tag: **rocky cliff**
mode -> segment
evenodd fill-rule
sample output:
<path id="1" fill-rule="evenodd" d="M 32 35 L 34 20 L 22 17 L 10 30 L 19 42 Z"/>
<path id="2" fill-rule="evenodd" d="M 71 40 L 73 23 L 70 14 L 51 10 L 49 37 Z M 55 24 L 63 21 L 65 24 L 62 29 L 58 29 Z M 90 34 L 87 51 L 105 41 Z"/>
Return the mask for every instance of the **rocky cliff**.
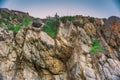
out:
<path id="1" fill-rule="evenodd" d="M 0 80 L 120 80 L 120 19 L 116 17 L 111 17 L 105 21 L 102 19 L 87 17 L 80 16 L 76 16 L 75 19 L 77 22 L 84 23 L 84 25 L 75 25 L 74 22 L 68 20 L 64 22 L 63 21 L 59 21 L 58 30 L 56 36 L 56 38 L 52 38 L 40 28 L 32 27 L 32 25 L 28 25 L 28 27 L 22 27 L 18 32 L 14 32 L 10 30 L 3 28 L 4 26 L 0 28 Z M 101 48 L 102 46 L 102 50 L 100 50 Z"/>

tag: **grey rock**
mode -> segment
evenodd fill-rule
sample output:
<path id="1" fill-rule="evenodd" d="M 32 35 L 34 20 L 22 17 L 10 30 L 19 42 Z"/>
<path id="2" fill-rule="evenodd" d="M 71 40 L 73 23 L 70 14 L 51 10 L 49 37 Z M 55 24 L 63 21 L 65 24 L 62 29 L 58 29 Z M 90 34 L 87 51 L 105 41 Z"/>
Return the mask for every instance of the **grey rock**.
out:
<path id="1" fill-rule="evenodd" d="M 32 24 L 33 27 L 40 28 L 43 24 L 43 22 L 39 19 L 35 19 Z"/>
<path id="2" fill-rule="evenodd" d="M 112 75 L 110 79 L 111 80 L 120 80 L 120 77 Z"/>
<path id="3" fill-rule="evenodd" d="M 91 78 L 94 80 L 95 79 L 95 75 L 94 70 L 90 68 L 86 68 L 85 73 L 86 77 Z M 89 79 L 88 78 L 88 80 L 89 80 Z"/>
<path id="4" fill-rule="evenodd" d="M 115 21 L 119 21 L 120 23 L 120 18 L 116 16 L 112 16 L 108 18 L 108 19 L 105 23 L 105 27 L 110 27 Z"/>

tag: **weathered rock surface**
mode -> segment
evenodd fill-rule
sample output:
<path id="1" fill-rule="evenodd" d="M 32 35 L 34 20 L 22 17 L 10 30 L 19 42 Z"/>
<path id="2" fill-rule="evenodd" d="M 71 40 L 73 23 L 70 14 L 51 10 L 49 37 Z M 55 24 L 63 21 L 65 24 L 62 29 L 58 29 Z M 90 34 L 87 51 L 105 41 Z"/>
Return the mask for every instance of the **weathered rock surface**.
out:
<path id="1" fill-rule="evenodd" d="M 120 80 L 120 23 L 119 21 L 115 19 L 114 22 L 110 22 L 111 25 L 105 27 L 102 19 L 95 19 L 94 23 L 89 22 L 88 18 L 86 17 L 81 17 L 77 16 L 78 20 L 85 22 L 86 22 L 84 26 L 85 27 L 75 26 L 74 26 L 72 22 L 68 21 L 65 23 L 60 22 L 57 36 L 54 40 L 39 28 L 31 27 L 32 26 L 23 28 L 15 34 L 11 31 L 4 30 L 3 28 L 0 28 L 0 80 Z M 91 54 L 90 50 L 92 46 L 92 40 L 94 40 L 95 39 L 99 39 L 100 43 L 100 44 L 103 48 L 103 52 L 96 52 L 95 56 L 91 55 Z M 5 11 L 9 11 L 7 10 L 5 9 Z M 99 26 L 96 25 L 98 24 Z M 109 22 L 109 18 L 108 21 Z"/>

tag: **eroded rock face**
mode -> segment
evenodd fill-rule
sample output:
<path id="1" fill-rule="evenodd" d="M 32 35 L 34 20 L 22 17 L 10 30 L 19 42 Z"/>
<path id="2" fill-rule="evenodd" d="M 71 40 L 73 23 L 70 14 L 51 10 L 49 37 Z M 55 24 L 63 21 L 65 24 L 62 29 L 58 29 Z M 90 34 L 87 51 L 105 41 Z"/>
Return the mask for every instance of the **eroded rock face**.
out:
<path id="1" fill-rule="evenodd" d="M 5 29 L 0 28 L 0 80 L 120 80 L 120 73 L 119 48 L 120 48 L 119 44 L 119 40 L 120 34 L 119 35 L 120 26 L 119 22 L 115 21 L 115 23 L 109 27 L 104 27 L 100 26 L 100 21 L 101 22 L 103 22 L 102 19 L 98 21 L 99 25 L 99 26 L 95 26 L 97 25 L 90 23 L 86 18 L 81 20 L 86 20 L 87 22 L 83 28 L 78 26 L 74 26 L 72 22 L 68 21 L 65 23 L 60 22 L 58 33 L 56 39 L 53 39 L 44 32 L 39 28 L 31 27 L 27 27 L 23 28 L 15 34 L 13 32 L 4 30 Z M 100 44 L 104 49 L 102 52 L 98 52 L 93 56 L 90 51 L 91 50 L 92 42 L 93 39 L 99 39 L 100 43 Z M 112 31 L 112 36 L 110 39 L 111 33 Z M 101 23 L 102 26 L 104 24 L 102 23 Z"/>
<path id="2" fill-rule="evenodd" d="M 108 43 L 108 44 L 112 49 L 115 50 L 115 51 L 112 51 L 111 53 L 114 52 L 115 55 L 118 59 L 120 59 L 120 57 L 119 57 L 120 54 L 119 53 L 120 53 L 120 44 L 119 43 L 120 43 L 120 18 L 117 18 L 117 17 L 111 17 L 106 21 L 105 27 L 103 27 L 103 29 L 101 31 L 104 38 L 107 44 Z M 118 50 L 116 51 L 116 50 Z M 109 24 L 109 25 L 108 24 Z"/>

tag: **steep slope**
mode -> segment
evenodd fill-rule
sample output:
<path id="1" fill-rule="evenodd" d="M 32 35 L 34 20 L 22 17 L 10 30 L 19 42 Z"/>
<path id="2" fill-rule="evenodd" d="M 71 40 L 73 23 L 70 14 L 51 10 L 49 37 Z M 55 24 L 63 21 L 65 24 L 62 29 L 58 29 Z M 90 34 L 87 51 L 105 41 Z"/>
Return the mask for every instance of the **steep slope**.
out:
<path id="1" fill-rule="evenodd" d="M 103 19 L 93 18 L 90 17 L 76 16 L 74 22 L 67 20 L 63 21 L 59 20 L 58 32 L 57 33 L 56 38 L 52 38 L 40 28 L 36 28 L 31 25 L 27 27 L 23 27 L 17 32 L 15 32 L 16 34 L 12 31 L 7 30 L 3 28 L 0 28 L 0 80 L 120 80 L 120 60 L 119 56 L 120 52 L 120 23 L 118 18 L 113 20 L 110 20 L 114 18 L 110 18 L 104 23 Z M 107 24 L 111 24 L 107 26 L 106 27 Z"/>

